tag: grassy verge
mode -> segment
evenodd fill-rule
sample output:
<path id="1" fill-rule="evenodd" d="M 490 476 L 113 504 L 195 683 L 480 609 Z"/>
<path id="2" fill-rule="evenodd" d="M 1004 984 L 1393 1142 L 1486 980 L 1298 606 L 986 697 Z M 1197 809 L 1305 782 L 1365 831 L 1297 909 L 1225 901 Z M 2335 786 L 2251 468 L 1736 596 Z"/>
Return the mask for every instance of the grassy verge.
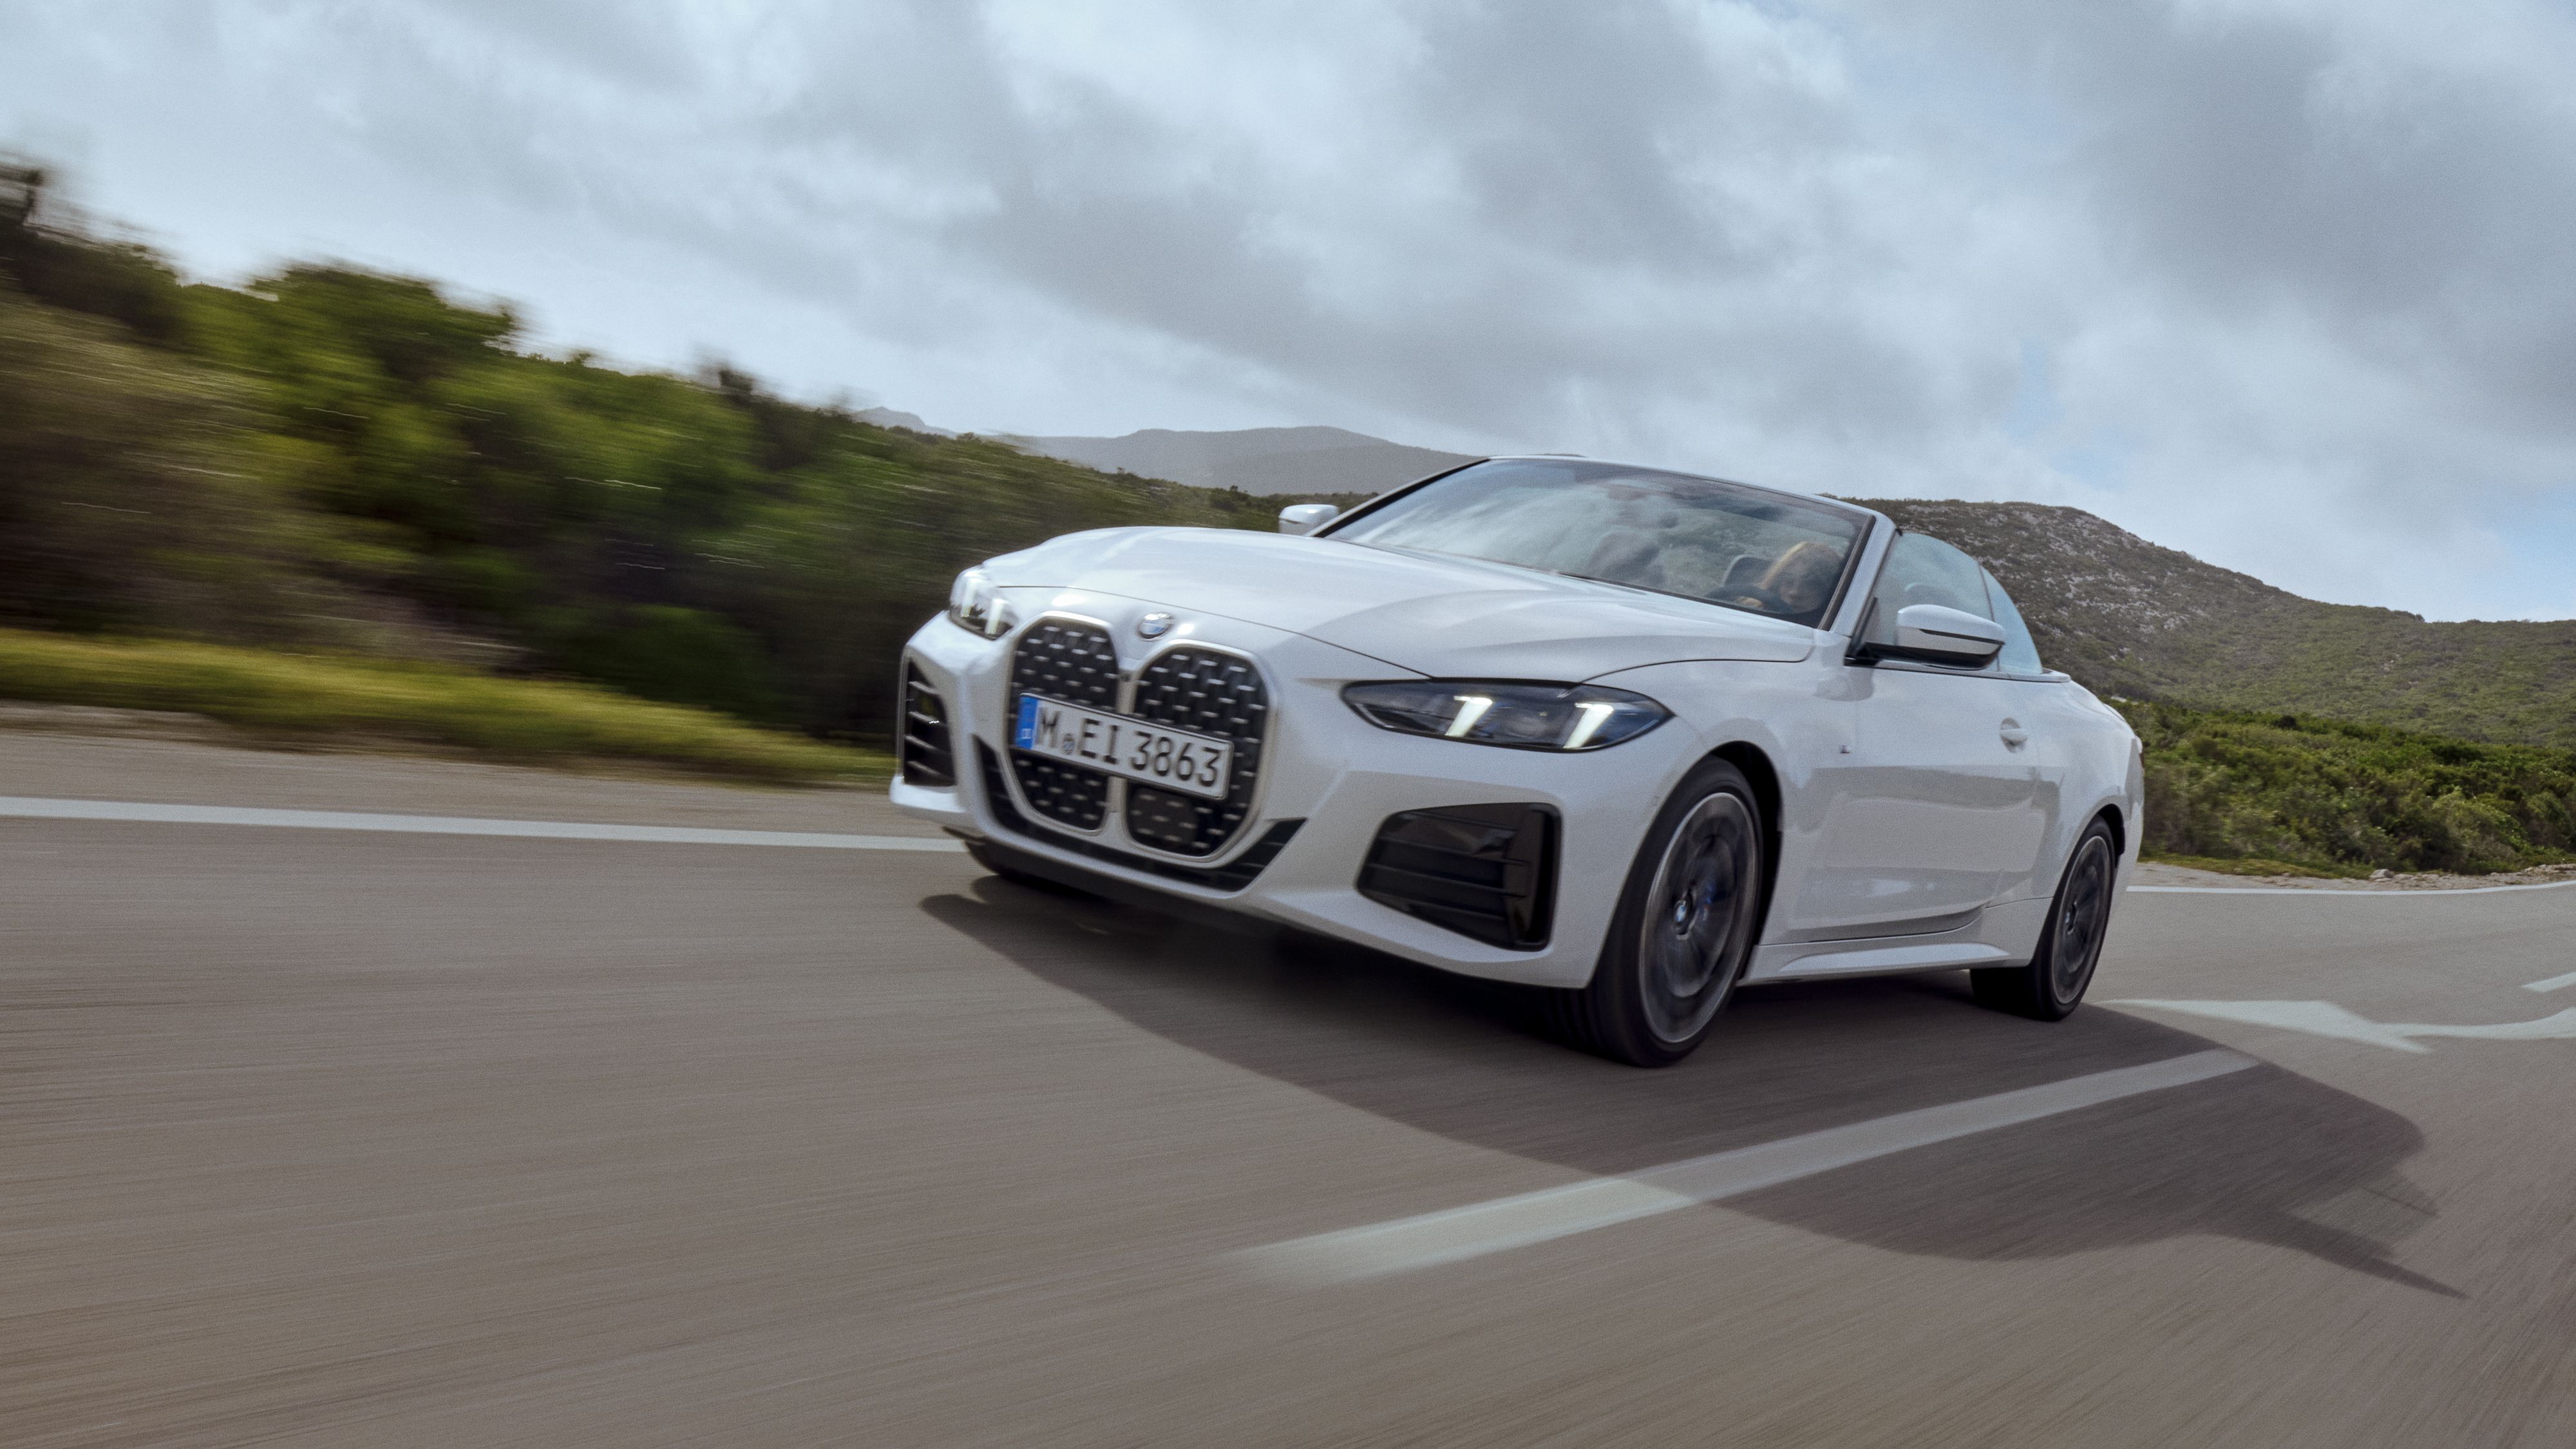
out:
<path id="1" fill-rule="evenodd" d="M 586 685 L 500 678 L 432 665 L 297 655 L 197 643 L 76 637 L 0 629 L 0 699 L 197 714 L 285 742 L 356 738 L 450 747 L 520 763 L 643 762 L 707 775 L 782 783 L 882 781 L 892 770 L 887 756 L 759 729 L 710 712 L 644 701 Z"/>
<path id="2" fill-rule="evenodd" d="M 2488 873 L 2576 859 L 2576 750 L 2477 743 L 2383 727 L 2262 713 L 2201 710 L 2160 703 L 2123 702 L 2120 706 L 2142 739 L 2148 799 L 2143 844 L 2148 855 L 2207 868 L 2273 871 L 2287 865 L 2329 875 L 2365 873 L 2370 869 Z"/>

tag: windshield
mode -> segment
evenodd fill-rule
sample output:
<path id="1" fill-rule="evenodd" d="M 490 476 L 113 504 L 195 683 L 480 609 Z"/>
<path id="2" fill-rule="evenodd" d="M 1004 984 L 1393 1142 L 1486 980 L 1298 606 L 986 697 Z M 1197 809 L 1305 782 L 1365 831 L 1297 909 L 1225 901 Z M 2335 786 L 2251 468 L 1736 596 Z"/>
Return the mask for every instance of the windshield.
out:
<path id="1" fill-rule="evenodd" d="M 1447 475 L 1328 531 L 1338 541 L 1482 559 L 1700 600 L 1812 626 L 1820 624 L 1867 525 L 1864 515 L 1736 484 L 1581 460 L 1505 459 L 1481 463 Z"/>

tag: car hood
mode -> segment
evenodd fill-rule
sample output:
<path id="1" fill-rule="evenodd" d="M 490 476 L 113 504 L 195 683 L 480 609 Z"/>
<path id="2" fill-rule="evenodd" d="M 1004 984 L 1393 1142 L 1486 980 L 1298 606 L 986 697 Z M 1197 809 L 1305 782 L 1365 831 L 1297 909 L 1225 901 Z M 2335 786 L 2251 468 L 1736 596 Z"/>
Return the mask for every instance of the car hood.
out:
<path id="1" fill-rule="evenodd" d="M 1651 664 L 1694 659 L 1794 662 L 1812 653 L 1817 635 L 1809 628 L 1717 606 L 1473 560 L 1395 551 L 1316 538 L 1197 528 L 1131 528 L 1072 534 L 984 565 L 1000 587 L 1076 588 L 1156 603 L 1180 613 L 1218 615 L 1291 631 L 1430 676 L 1578 680 Z"/>

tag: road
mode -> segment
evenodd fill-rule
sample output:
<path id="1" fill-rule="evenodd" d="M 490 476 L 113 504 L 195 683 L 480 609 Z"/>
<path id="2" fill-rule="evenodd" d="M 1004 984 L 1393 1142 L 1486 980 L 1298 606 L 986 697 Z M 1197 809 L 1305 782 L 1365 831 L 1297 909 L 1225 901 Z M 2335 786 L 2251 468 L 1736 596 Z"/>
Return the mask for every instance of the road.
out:
<path id="1" fill-rule="evenodd" d="M 2092 1005 L 2057 1027 L 1981 1012 L 1952 978 L 1747 991 L 1697 1058 L 1662 1074 L 1607 1066 L 1536 1038 L 1513 996 L 1334 947 L 1245 937 L 1001 883 L 945 851 L 436 834 L 154 820 L 0 818 L 0 1444 L 45 1445 L 750 1445 L 1443 1444 L 2569 1446 L 2576 1435 L 2576 1043 L 2544 1023 L 2576 1003 L 2576 958 L 2576 890 L 2392 899 L 2136 893 L 2120 910 Z M 920 836 L 873 798 L 579 779 L 473 766 L 0 735 L 0 795 L 874 836 Z M 1991 1099 L 2050 1103 L 2042 1115 L 1516 1243 L 1495 1237 L 1453 1261 L 1332 1259 L 1350 1233 L 1534 1193 L 1635 1194 L 1665 1164 L 1870 1134 L 1922 1110 Z M 2058 1085 L 2223 1050 L 2254 1064 L 2069 1109 Z"/>

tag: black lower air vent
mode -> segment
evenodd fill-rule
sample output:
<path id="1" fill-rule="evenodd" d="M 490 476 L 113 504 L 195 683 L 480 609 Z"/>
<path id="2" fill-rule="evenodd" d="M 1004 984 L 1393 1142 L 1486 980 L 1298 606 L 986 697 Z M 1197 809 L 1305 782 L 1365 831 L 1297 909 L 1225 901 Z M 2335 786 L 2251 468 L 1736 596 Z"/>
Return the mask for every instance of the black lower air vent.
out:
<path id="1" fill-rule="evenodd" d="M 956 784 L 956 769 L 949 718 L 944 701 L 915 668 L 907 664 L 904 675 L 899 771 L 906 784 L 949 789 Z"/>
<path id="2" fill-rule="evenodd" d="M 1249 887 L 1294 836 L 1304 821 L 1297 819 L 1276 821 L 1234 859 L 1221 866 L 1195 867 L 1147 857 L 1051 829 L 1022 815 L 1005 788 L 999 760 L 990 747 L 978 740 L 975 745 L 987 800 L 995 819 L 1004 830 L 1066 851 L 1172 879 L 1226 891 L 1238 891 Z"/>
<path id="3" fill-rule="evenodd" d="M 1555 811 L 1543 805 L 1515 803 L 1442 807 L 1394 814 L 1381 827 L 1358 879 L 1358 890 L 1372 900 L 1488 944 L 1519 949 L 1544 947 L 1550 933 L 1556 866 L 1558 820 Z"/>

